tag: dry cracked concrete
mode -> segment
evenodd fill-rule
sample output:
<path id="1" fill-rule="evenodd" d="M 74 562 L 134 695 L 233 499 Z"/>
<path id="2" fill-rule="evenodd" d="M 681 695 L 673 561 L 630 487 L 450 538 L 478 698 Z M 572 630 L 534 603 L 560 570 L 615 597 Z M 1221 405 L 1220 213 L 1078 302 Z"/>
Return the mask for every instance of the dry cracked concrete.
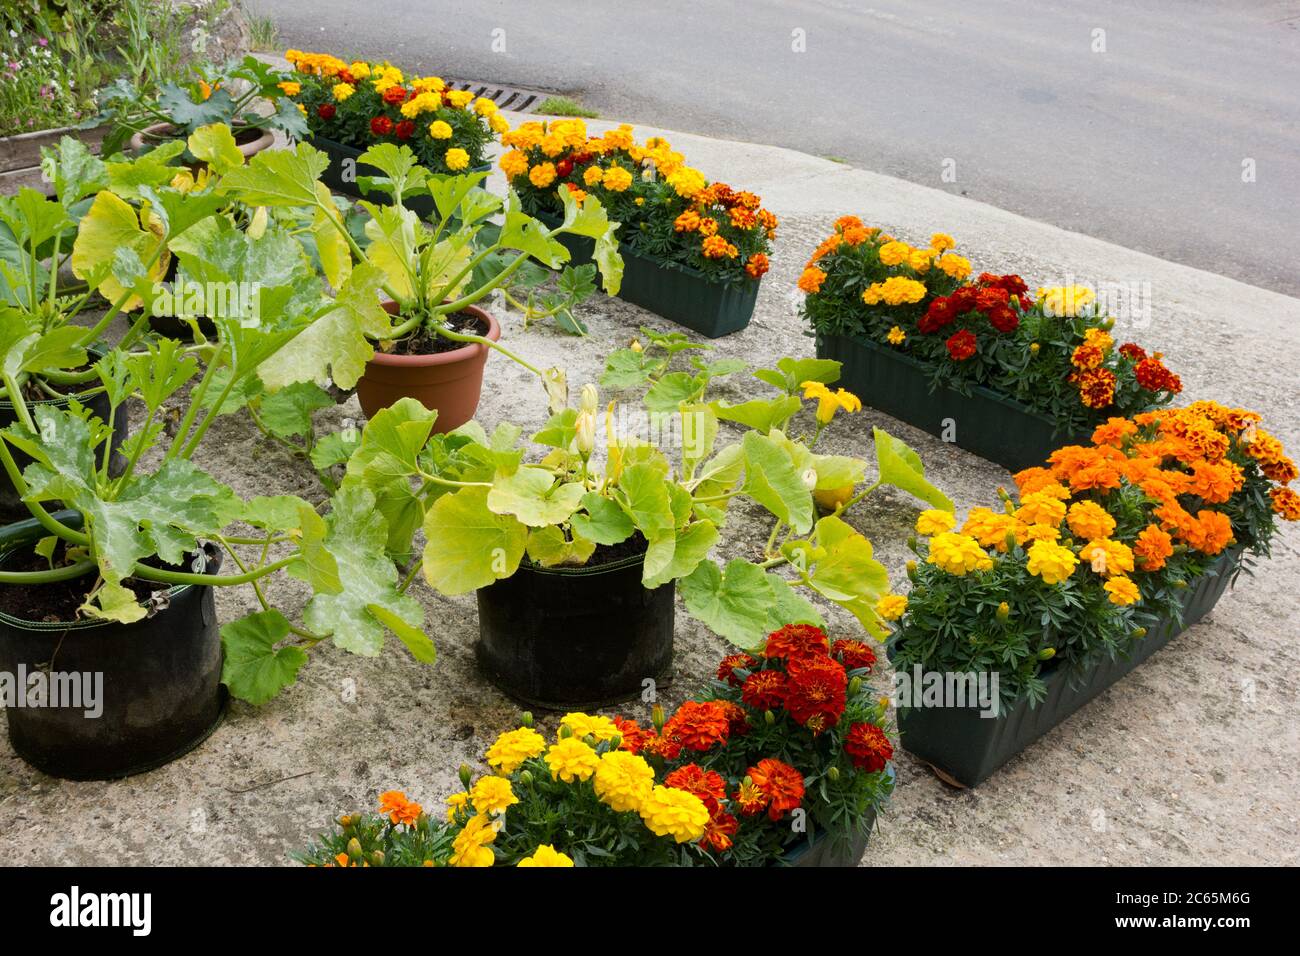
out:
<path id="1" fill-rule="evenodd" d="M 988 864 L 1293 864 L 1299 861 L 1296 619 L 1300 611 L 1300 535 L 1292 525 L 1277 536 L 1273 558 L 1236 584 L 1207 618 L 974 790 L 951 790 L 905 752 L 898 755 L 898 788 L 861 865 Z M 393 641 L 379 658 L 363 659 L 326 647 L 316 652 L 296 685 L 260 710 L 237 702 L 212 737 L 193 753 L 157 771 L 113 783 L 71 783 L 41 775 L 0 742 L 0 859 L 7 864 L 279 864 L 339 812 L 373 807 L 378 792 L 395 787 L 432 806 L 457 788 L 456 767 L 477 762 L 488 742 L 517 719 L 518 708 L 477 673 L 472 652 L 477 617 L 473 597 L 446 598 L 416 587 L 440 653 L 434 667 L 419 666 Z M 794 281 L 808 253 L 838 215 L 850 212 L 915 242 L 940 229 L 953 235 L 978 269 L 1020 272 L 1033 285 L 1069 281 L 1138 283 L 1151 307 L 1131 336 L 1164 353 L 1186 383 L 1185 395 L 1256 407 L 1293 452 L 1300 452 L 1300 421 L 1294 364 L 1300 356 L 1300 301 L 1028 220 L 972 201 L 786 150 L 668 133 L 705 175 L 760 192 L 783 224 L 750 328 L 715 343 L 717 356 L 737 356 L 757 366 L 812 351 L 798 316 Z M 548 326 L 522 331 L 520 315 L 498 308 L 509 344 L 539 365 L 563 364 L 574 387 L 597 378 L 607 352 L 628 342 L 641 324 L 668 330 L 670 324 L 627 303 L 597 296 L 582 309 L 592 334 L 580 342 Z M 993 465 L 869 409 L 841 421 L 824 437 L 837 451 L 870 457 L 871 426 L 881 425 L 912 444 L 961 512 L 990 500 L 1010 476 Z M 294 492 L 316 500 L 322 493 L 309 467 L 266 440 L 243 418 L 221 419 L 197 460 L 243 493 Z M 489 362 L 479 417 L 488 427 L 504 419 L 535 427 L 545 419 L 545 402 L 536 380 L 498 355 Z M 883 489 L 853 515 L 901 587 L 906 537 L 919 506 L 905 496 Z M 728 648 L 683 612 L 678 604 L 676 682 L 664 691 L 666 705 L 680 700 Z M 759 514 L 735 514 L 719 556 L 754 553 L 767 529 Z M 226 588 L 216 598 L 223 621 L 251 610 L 252 595 Z M 361 415 L 354 400 L 318 416 L 321 429 L 334 429 Z M 298 582 L 280 579 L 271 594 L 287 610 L 302 605 Z M 846 614 L 828 614 L 834 630 L 852 630 Z M 733 401 L 743 390 L 738 376 L 722 387 Z M 640 703 L 623 712 L 645 717 Z M 551 728 L 557 715 L 538 715 Z"/>

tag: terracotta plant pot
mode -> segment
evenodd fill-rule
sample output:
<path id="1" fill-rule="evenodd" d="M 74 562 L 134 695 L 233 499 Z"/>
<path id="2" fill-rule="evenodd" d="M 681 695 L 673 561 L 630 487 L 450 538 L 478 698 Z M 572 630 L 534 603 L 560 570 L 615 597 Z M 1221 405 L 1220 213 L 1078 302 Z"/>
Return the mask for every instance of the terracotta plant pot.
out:
<path id="1" fill-rule="evenodd" d="M 172 137 L 174 127 L 166 123 L 159 123 L 150 126 L 134 134 L 129 141 L 129 147 L 132 152 L 137 152 L 149 146 L 157 146 L 158 142 Z M 241 144 L 238 140 L 243 124 L 236 121 L 232 128 L 238 147 L 246 160 L 271 146 L 275 140 L 270 130 L 262 129 L 257 137 Z"/>
<path id="2" fill-rule="evenodd" d="M 367 418 L 404 397 L 414 398 L 426 407 L 439 412 L 434 432 L 447 432 L 472 419 L 479 403 L 485 364 L 490 350 L 485 344 L 472 343 L 451 351 L 428 355 L 398 355 L 376 352 L 356 386 L 357 397 Z M 500 326 L 488 312 L 473 306 L 463 309 L 489 325 L 486 337 L 498 342 L 501 332 Z M 390 300 L 383 304 L 387 311 L 395 313 L 398 305 Z"/>

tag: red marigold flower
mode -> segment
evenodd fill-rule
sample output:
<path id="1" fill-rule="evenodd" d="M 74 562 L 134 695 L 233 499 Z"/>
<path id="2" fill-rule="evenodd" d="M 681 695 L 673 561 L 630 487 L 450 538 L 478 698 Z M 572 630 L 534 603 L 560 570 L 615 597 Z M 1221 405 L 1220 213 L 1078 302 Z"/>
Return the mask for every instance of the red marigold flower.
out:
<path id="1" fill-rule="evenodd" d="M 393 125 L 391 120 L 385 116 L 379 116 L 370 119 L 370 129 L 373 135 L 378 136 L 388 135 L 392 130 Z"/>
<path id="2" fill-rule="evenodd" d="M 829 639 L 823 630 L 813 625 L 796 624 L 784 626 L 768 636 L 764 653 L 767 658 L 783 658 L 791 660 L 813 656 L 824 656 L 829 651 Z"/>
<path id="3" fill-rule="evenodd" d="M 702 702 L 688 701 L 681 705 L 671 718 L 664 725 L 662 736 L 680 741 L 681 745 L 696 751 L 706 751 L 718 744 L 726 741 L 730 728 L 730 719 L 726 709 L 717 701 Z"/>
<path id="4" fill-rule="evenodd" d="M 330 103 L 324 103 L 317 107 L 317 114 L 320 119 L 328 121 L 336 115 L 336 107 Z"/>
<path id="5" fill-rule="evenodd" d="M 1118 350 L 1121 355 L 1135 362 L 1139 362 L 1147 357 L 1147 353 L 1142 347 L 1135 343 L 1129 342 L 1121 345 Z"/>
<path id="6" fill-rule="evenodd" d="M 394 135 L 399 139 L 404 140 L 410 138 L 414 131 L 415 125 L 413 121 L 409 120 L 404 120 L 396 124 L 394 131 Z"/>
<path id="7" fill-rule="evenodd" d="M 407 90 L 401 86 L 392 86 L 383 92 L 383 100 L 389 104 L 397 104 L 403 102 L 407 96 Z"/>
<path id="8" fill-rule="evenodd" d="M 698 841 L 700 845 L 718 852 L 724 852 L 732 847 L 734 842 L 734 837 L 739 828 L 738 820 L 719 806 L 717 810 L 711 814 L 710 820 L 706 827 L 704 836 Z"/>
<path id="9" fill-rule="evenodd" d="M 845 708 L 847 681 L 845 669 L 840 663 L 828 657 L 792 659 L 787 665 L 788 683 L 785 706 L 797 723 L 809 728 L 815 734 L 837 723 Z"/>
<path id="10" fill-rule="evenodd" d="M 694 763 L 688 763 L 664 777 L 664 784 L 669 787 L 689 792 L 700 798 L 711 810 L 726 797 L 726 784 L 724 778 L 714 770 L 705 770 Z"/>
<path id="11" fill-rule="evenodd" d="M 783 704 L 786 692 L 786 676 L 778 670 L 758 670 L 749 675 L 742 688 L 741 697 L 745 703 L 759 710 L 775 709 Z"/>
<path id="12" fill-rule="evenodd" d="M 883 730 L 875 724 L 864 722 L 853 724 L 845 736 L 843 745 L 845 751 L 850 757 L 855 767 L 869 773 L 879 772 L 884 769 L 893 756 L 893 747 Z"/>
<path id="13" fill-rule="evenodd" d="M 932 334 L 952 322 L 956 317 L 958 311 L 954 308 L 951 296 L 936 298 L 930 303 L 925 314 L 917 323 L 918 330 L 925 334 Z"/>
<path id="14" fill-rule="evenodd" d="M 656 736 L 653 730 L 640 728 L 636 721 L 615 716 L 613 721 L 620 731 L 621 739 L 620 749 L 628 751 L 634 754 L 640 754 L 646 744 Z"/>
<path id="15" fill-rule="evenodd" d="M 803 776 L 797 769 L 774 758 L 764 758 L 746 772 L 754 786 L 766 799 L 769 819 L 776 821 L 790 811 L 799 808 L 805 791 Z"/>
<path id="16" fill-rule="evenodd" d="M 1141 387 L 1149 391 L 1168 391 L 1175 395 L 1182 390 L 1181 379 L 1165 367 L 1159 359 L 1154 357 L 1147 357 L 1138 361 L 1134 369 L 1136 380 Z"/>
<path id="17" fill-rule="evenodd" d="M 719 707 L 728 720 L 730 737 L 741 737 L 749 732 L 749 715 L 746 709 L 739 704 L 729 701 L 717 701 Z"/>
<path id="18" fill-rule="evenodd" d="M 1001 305 L 991 310 L 988 314 L 990 324 L 1001 333 L 1009 334 L 1015 331 L 1020 323 L 1020 318 L 1014 309 L 1008 305 Z"/>
<path id="19" fill-rule="evenodd" d="M 718 667 L 717 676 L 718 681 L 725 681 L 732 686 L 738 687 L 743 683 L 743 679 L 734 673 L 737 669 L 750 670 L 758 662 L 747 653 L 736 653 L 723 658 Z"/>
<path id="20" fill-rule="evenodd" d="M 559 160 L 556 164 L 556 176 L 562 179 L 567 177 L 572 173 L 574 166 L 574 160 L 570 157 L 566 157 Z"/>
<path id="21" fill-rule="evenodd" d="M 1113 403 L 1116 378 L 1113 372 L 1105 368 L 1096 368 L 1082 373 L 1079 377 L 1078 384 L 1082 401 L 1085 406 L 1096 409 L 1107 407 Z"/>
<path id="22" fill-rule="evenodd" d="M 975 354 L 977 343 L 975 335 L 967 329 L 962 329 L 946 340 L 946 347 L 951 357 L 957 361 L 963 361 Z"/>
<path id="23" fill-rule="evenodd" d="M 851 639 L 839 639 L 834 642 L 831 651 L 832 655 L 842 663 L 846 670 L 853 670 L 863 668 L 869 669 L 874 667 L 877 660 L 874 650 L 864 642 Z"/>

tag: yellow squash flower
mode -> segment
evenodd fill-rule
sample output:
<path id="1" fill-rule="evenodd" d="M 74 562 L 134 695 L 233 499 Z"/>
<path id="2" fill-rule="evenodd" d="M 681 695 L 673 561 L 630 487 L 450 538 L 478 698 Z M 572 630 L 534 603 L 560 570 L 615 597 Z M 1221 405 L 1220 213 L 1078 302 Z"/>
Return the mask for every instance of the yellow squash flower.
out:
<path id="1" fill-rule="evenodd" d="M 842 388 L 833 392 L 823 382 L 807 381 L 801 384 L 804 400 L 817 399 L 816 421 L 823 426 L 829 424 L 840 409 L 850 414 L 860 411 L 862 407 L 861 401 L 853 394 Z"/>

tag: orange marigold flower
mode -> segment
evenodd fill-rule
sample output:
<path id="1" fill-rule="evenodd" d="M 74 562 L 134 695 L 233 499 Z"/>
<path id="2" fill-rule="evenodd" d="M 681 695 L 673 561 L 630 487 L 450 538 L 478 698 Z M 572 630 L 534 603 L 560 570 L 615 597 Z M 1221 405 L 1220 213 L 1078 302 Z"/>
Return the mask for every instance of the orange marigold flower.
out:
<path id="1" fill-rule="evenodd" d="M 668 774 L 664 779 L 665 786 L 691 793 L 701 799 L 711 810 L 726 797 L 726 784 L 724 778 L 714 770 L 705 770 L 695 763 L 689 763 Z"/>
<path id="2" fill-rule="evenodd" d="M 703 752 L 727 740 L 730 728 L 730 722 L 726 710 L 716 701 L 702 702 L 687 701 L 681 705 L 671 718 L 664 725 L 662 736 L 676 739 L 684 746 L 692 750 Z"/>
<path id="3" fill-rule="evenodd" d="M 1186 529 L 1184 536 L 1193 547 L 1208 555 L 1216 555 L 1222 552 L 1233 539 L 1231 520 L 1223 513 L 1206 509 L 1198 511 L 1196 522 Z"/>
<path id="4" fill-rule="evenodd" d="M 785 626 L 769 635 L 765 644 L 764 656 L 768 658 L 784 658 L 788 660 L 825 655 L 829 652 L 829 638 L 822 629 L 812 625 L 802 624 L 794 624 Z"/>
<path id="5" fill-rule="evenodd" d="M 1230 461 L 1225 460 L 1217 463 L 1209 462 L 1194 462 L 1190 490 L 1209 504 L 1226 503 L 1244 484 L 1244 476 L 1239 466 Z"/>
<path id="6" fill-rule="evenodd" d="M 1300 495 L 1291 488 L 1274 488 L 1270 493 L 1273 510 L 1285 520 L 1292 521 L 1300 521 Z"/>
<path id="7" fill-rule="evenodd" d="M 1137 432 L 1137 426 L 1130 420 L 1118 417 L 1111 417 L 1106 422 L 1095 429 L 1092 436 L 1092 440 L 1095 445 L 1110 445 L 1118 448 L 1122 446 L 1125 438 Z"/>
<path id="8" fill-rule="evenodd" d="M 674 229 L 678 232 L 692 232 L 698 229 L 701 221 L 698 213 L 693 210 L 686 210 L 674 219 Z"/>
<path id="9" fill-rule="evenodd" d="M 391 823 L 412 826 L 417 822 L 422 810 L 421 804 L 408 800 L 403 792 L 394 790 L 384 792 L 380 797 L 379 813 L 388 815 Z"/>
<path id="10" fill-rule="evenodd" d="M 702 254 L 707 258 L 715 259 L 728 258 L 736 258 L 739 254 L 736 246 L 730 243 L 723 237 L 719 235 L 707 235 L 702 242 Z"/>
<path id="11" fill-rule="evenodd" d="M 834 642 L 831 649 L 832 655 L 842 663 L 846 670 L 867 669 L 873 668 L 877 661 L 876 655 L 873 649 L 863 641 L 852 639 L 839 639 Z"/>
<path id="12" fill-rule="evenodd" d="M 809 266 L 804 269 L 797 282 L 798 288 L 807 294 L 814 294 L 819 292 L 827 273 L 814 266 Z"/>
<path id="13" fill-rule="evenodd" d="M 1115 519 L 1099 505 L 1091 501 L 1081 501 L 1071 505 L 1068 510 L 1066 520 L 1074 535 L 1087 541 L 1109 538 L 1116 526 Z"/>
<path id="14" fill-rule="evenodd" d="M 779 670 L 757 670 L 750 674 L 743 684 L 741 698 L 744 703 L 759 710 L 777 709 L 784 703 L 787 691 L 787 678 Z"/>
<path id="15" fill-rule="evenodd" d="M 1086 370 L 1098 368 L 1104 360 L 1104 353 L 1097 345 L 1083 344 L 1074 349 L 1070 360 L 1074 366 L 1082 370 Z"/>
<path id="16" fill-rule="evenodd" d="M 837 723 L 846 706 L 847 677 L 843 665 L 828 657 L 793 658 L 787 663 L 788 689 L 784 703 L 787 710 L 797 723 L 808 728 L 816 735 Z"/>
<path id="17" fill-rule="evenodd" d="M 1150 572 L 1159 570 L 1165 566 L 1166 561 L 1173 553 L 1172 538 L 1168 533 L 1155 524 L 1149 524 L 1138 536 L 1132 548 L 1142 570 Z"/>
<path id="18" fill-rule="evenodd" d="M 708 237 L 716 235 L 718 231 L 718 224 L 715 219 L 708 217 L 701 217 L 698 229 L 701 235 Z"/>
<path id="19" fill-rule="evenodd" d="M 747 775 L 757 790 L 766 800 L 769 819 L 775 821 L 781 819 L 786 813 L 799 807 L 805 794 L 803 775 L 793 767 L 773 758 L 765 758 L 747 770 Z"/>
<path id="20" fill-rule="evenodd" d="M 718 807 L 717 811 L 712 813 L 710 819 L 706 826 L 704 836 L 700 839 L 699 844 L 716 852 L 725 852 L 733 846 L 734 838 L 739 828 L 739 822 L 735 817 Z"/>
<path id="21" fill-rule="evenodd" d="M 862 228 L 863 224 L 860 218 L 854 215 L 845 215 L 836 219 L 834 225 L 836 231 L 841 232 L 851 228 Z"/>
<path id="22" fill-rule="evenodd" d="M 735 673 L 736 669 L 751 670 L 757 662 L 753 657 L 745 653 L 736 653 L 723 658 L 718 667 L 717 676 L 718 681 L 725 681 L 732 686 L 740 686 L 744 680 Z"/>
<path id="23" fill-rule="evenodd" d="M 769 260 L 767 255 L 760 252 L 752 255 L 746 264 L 745 269 L 747 274 L 756 279 L 760 278 L 769 271 L 770 265 Z"/>

